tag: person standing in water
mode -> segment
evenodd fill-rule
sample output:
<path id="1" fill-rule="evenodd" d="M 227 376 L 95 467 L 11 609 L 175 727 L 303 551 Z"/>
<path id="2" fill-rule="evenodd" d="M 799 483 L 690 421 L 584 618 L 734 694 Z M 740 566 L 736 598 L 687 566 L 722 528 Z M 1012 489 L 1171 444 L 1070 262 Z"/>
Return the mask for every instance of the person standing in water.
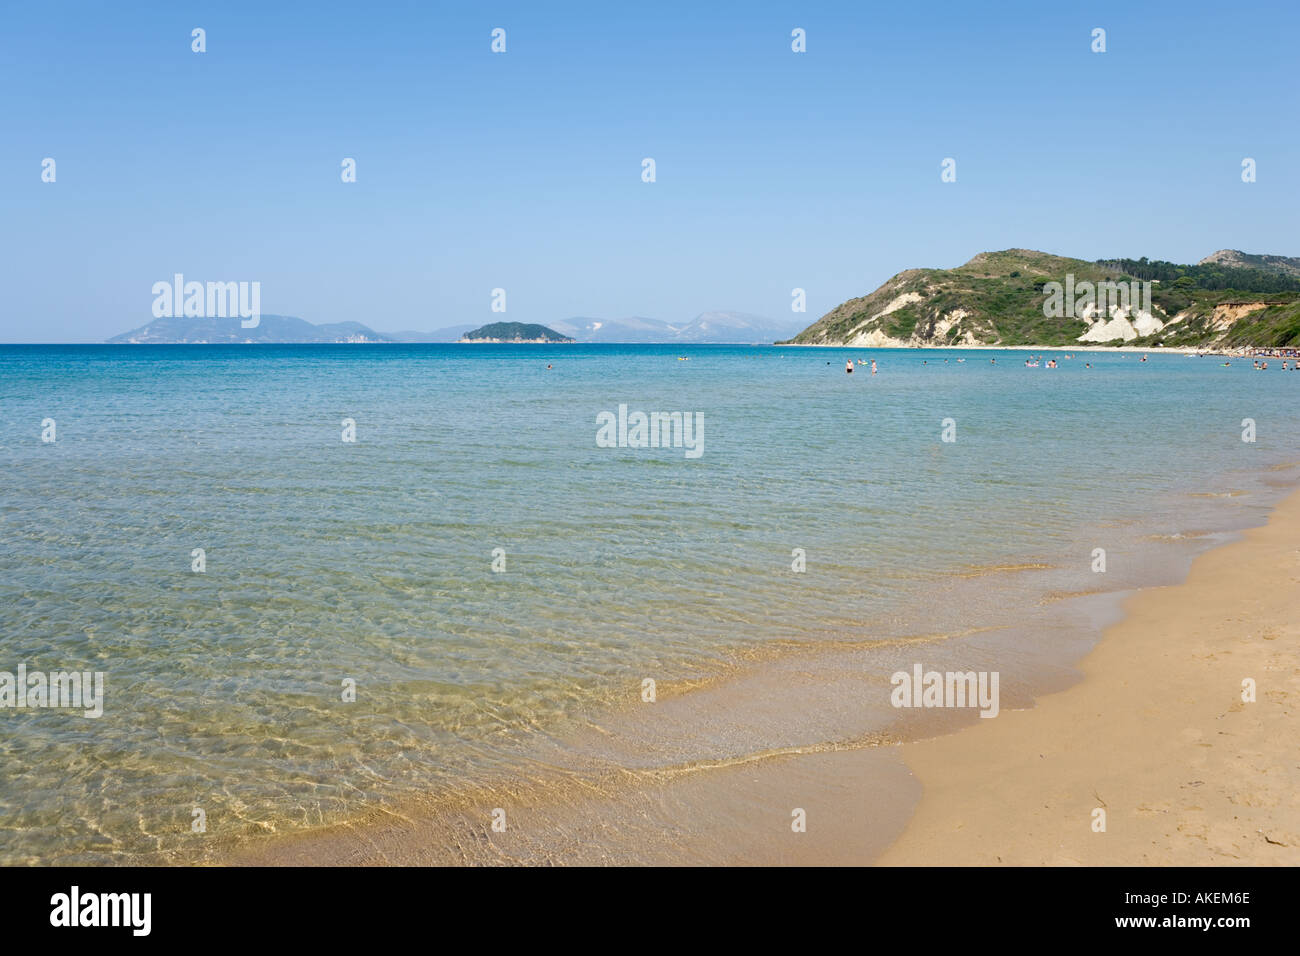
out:
<path id="1" fill-rule="evenodd" d="M 850 360 L 846 362 L 846 366 L 845 370 L 847 374 L 852 374 L 854 370 L 852 361 Z"/>
<path id="2" fill-rule="evenodd" d="M 873 375 L 877 374 L 877 364 L 874 358 L 871 362 L 871 374 Z"/>

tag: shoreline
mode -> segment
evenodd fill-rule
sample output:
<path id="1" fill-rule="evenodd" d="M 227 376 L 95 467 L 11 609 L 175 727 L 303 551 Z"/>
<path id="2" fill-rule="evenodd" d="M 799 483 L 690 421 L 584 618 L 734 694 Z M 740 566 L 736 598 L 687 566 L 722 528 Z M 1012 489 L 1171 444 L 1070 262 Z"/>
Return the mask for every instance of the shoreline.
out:
<path id="1" fill-rule="evenodd" d="M 1033 709 L 1009 712 L 952 734 L 902 745 L 902 756 L 924 794 L 902 835 L 874 862 L 880 866 L 951 865 L 1300 865 L 1300 761 L 1297 757 L 1295 708 L 1300 699 L 1300 627 L 1293 614 L 1300 601 L 1300 491 L 1294 490 L 1274 508 L 1266 525 L 1246 530 L 1240 539 L 1199 555 L 1183 583 L 1138 591 L 1124 602 L 1125 617 L 1109 628 L 1078 666 L 1085 677 L 1070 689 L 1038 698 Z M 1255 702 L 1243 702 L 1243 679 L 1256 682 Z M 1106 832 L 1093 832 L 1094 810 L 1104 809 Z"/>
<path id="2" fill-rule="evenodd" d="M 1167 354 L 1190 356 L 1203 356 L 1248 357 L 1243 350 L 1225 350 L 1186 347 L 1110 345 L 999 345 L 980 344 L 936 345 L 862 346 L 836 344 L 806 343 L 778 343 L 774 347 L 845 349 L 864 351 L 998 351 L 1120 353 Z M 1257 350 L 1263 347 L 1252 346 L 1248 347 Z"/>
<path id="3" fill-rule="evenodd" d="M 664 864 L 947 865 L 958 863 L 1208 863 L 1226 845 L 1239 861 L 1253 825 L 1286 847 L 1259 840 L 1246 860 L 1300 862 L 1294 798 L 1283 819 L 1269 814 L 1300 786 L 1295 767 L 1284 767 L 1286 731 L 1284 720 L 1249 728 L 1250 747 L 1266 755 L 1250 765 L 1261 775 L 1285 773 L 1282 795 L 1272 783 L 1243 789 L 1228 778 L 1240 764 L 1209 763 L 1198 751 L 1216 744 L 1214 719 L 1257 715 L 1279 699 L 1268 660 L 1249 664 L 1259 686 L 1259 703 L 1232 708 L 1240 677 L 1214 687 L 1179 674 L 1176 692 L 1215 711 L 1189 721 L 1178 708 L 1160 708 L 1141 695 L 1161 695 L 1179 648 L 1167 632 L 1240 612 L 1231 588 L 1275 578 L 1300 522 L 1300 491 L 1292 490 L 1271 508 L 1266 524 L 1245 529 L 1232 541 L 1199 553 L 1178 583 L 1096 595 L 1114 614 L 1098 622 L 1087 645 L 1051 683 L 1009 691 L 1005 660 L 985 658 L 1003 670 L 1002 712 L 997 720 L 967 720 L 952 710 L 912 714 L 931 722 L 918 736 L 818 737 L 821 742 L 667 764 L 639 747 L 738 706 L 789 712 L 789 682 L 803 683 L 803 705 L 815 709 L 822 675 L 799 653 L 709 690 L 661 700 L 654 710 L 591 726 L 608 747 L 597 761 L 572 765 L 572 742 L 560 741 L 539 766 L 568 768 L 563 781 L 532 773 L 482 786 L 450 806 L 432 798 L 373 811 L 350 823 L 278 836 L 256 846 L 229 847 L 214 863 L 267 865 Z M 1212 850 L 1189 841 L 1166 853 L 1132 840 L 1133 817 L 1223 828 L 1221 819 L 1174 818 L 1169 795 L 1219 798 L 1219 816 L 1237 805 L 1264 808 L 1247 828 Z M 1292 577 L 1272 587 L 1277 602 L 1259 628 L 1267 652 L 1285 649 L 1279 637 L 1300 635 L 1285 613 L 1299 595 Z M 1107 838 L 1089 831 L 1091 809 L 1106 802 L 1111 846 L 1122 841 L 1140 855 L 1091 858 L 1081 849 L 1061 850 L 1073 838 Z M 883 693 L 881 675 L 861 673 L 847 691 L 863 702 Z M 1084 715 L 1071 703 L 1064 719 L 1046 720 L 1062 701 L 1111 710 L 1108 723 Z M 1207 594 L 1204 582 L 1241 563 L 1227 596 Z M 1150 767 L 1162 768 L 1153 793 L 1126 810 Z M 509 831 L 493 832 L 488 818 L 493 807 L 508 807 Z M 808 832 L 792 834 L 788 815 L 794 807 L 808 810 Z M 1128 629 L 1146 627 L 1153 616 L 1166 624 L 1137 641 L 1125 638 Z M 1152 714 L 1182 722 L 1150 733 Z M 1136 707 L 1118 707 L 1114 701 L 1137 686 Z M 1281 694 L 1295 693 L 1297 655 L 1290 656 L 1291 686 Z M 1261 552 L 1256 539 L 1267 531 L 1273 544 Z M 1079 769 L 1074 761 L 1096 750 L 1096 759 Z M 931 644 L 922 654 L 928 664 L 942 648 Z M 1123 656 L 1136 648 L 1145 649 L 1136 663 Z M 1104 765 L 1116 753 L 1126 754 L 1114 768 Z M 1076 771 L 1099 781 L 1085 787 Z M 1096 703 L 1098 687 L 1111 695 Z M 1228 731 L 1246 739 L 1237 723 Z M 1021 744 L 1035 740 L 1029 757 Z"/>

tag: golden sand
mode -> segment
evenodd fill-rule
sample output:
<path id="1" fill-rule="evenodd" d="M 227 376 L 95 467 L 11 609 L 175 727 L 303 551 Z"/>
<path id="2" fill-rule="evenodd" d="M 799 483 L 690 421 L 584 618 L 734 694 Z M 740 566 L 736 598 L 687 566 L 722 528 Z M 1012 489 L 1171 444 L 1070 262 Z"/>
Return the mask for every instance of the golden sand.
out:
<path id="1" fill-rule="evenodd" d="M 1127 614 L 1080 664 L 1086 679 L 1064 692 L 1043 697 L 1033 709 L 1002 714 L 947 736 L 905 744 L 901 753 L 924 789 L 921 802 L 901 837 L 877 860 L 884 865 L 1293 865 L 1300 864 L 1300 585 L 1300 494 L 1293 494 L 1276 509 L 1266 526 L 1246 532 L 1242 540 L 1199 556 L 1184 584 L 1138 592 L 1126 603 Z M 1243 681 L 1255 682 L 1255 702 L 1243 701 Z M 1105 832 L 1093 829 L 1096 809 L 1105 810 Z"/>

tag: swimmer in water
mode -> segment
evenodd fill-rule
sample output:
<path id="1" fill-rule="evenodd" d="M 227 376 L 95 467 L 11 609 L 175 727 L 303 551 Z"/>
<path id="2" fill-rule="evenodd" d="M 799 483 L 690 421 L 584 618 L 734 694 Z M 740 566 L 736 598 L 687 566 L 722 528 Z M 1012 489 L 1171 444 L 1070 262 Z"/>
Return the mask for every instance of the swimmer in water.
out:
<path id="1" fill-rule="evenodd" d="M 846 366 L 845 370 L 847 374 L 852 374 L 854 370 L 852 360 L 846 362 Z"/>
<path id="2" fill-rule="evenodd" d="M 871 374 L 873 375 L 877 374 L 877 364 L 875 360 L 871 360 Z"/>

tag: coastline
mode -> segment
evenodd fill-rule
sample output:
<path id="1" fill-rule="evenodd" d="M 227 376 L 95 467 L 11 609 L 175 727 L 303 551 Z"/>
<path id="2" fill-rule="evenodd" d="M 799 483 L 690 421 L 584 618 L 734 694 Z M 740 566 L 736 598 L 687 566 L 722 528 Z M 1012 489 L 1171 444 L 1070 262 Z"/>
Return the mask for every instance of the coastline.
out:
<path id="1" fill-rule="evenodd" d="M 433 799 L 375 811 L 347 824 L 280 836 L 253 846 L 233 847 L 215 863 L 264 865 L 723 864 L 762 865 L 1183 864 L 1300 862 L 1300 768 L 1292 756 L 1289 710 L 1300 687 L 1299 627 L 1286 616 L 1300 595 L 1300 491 L 1293 490 L 1269 512 L 1268 522 L 1196 557 L 1185 580 L 1131 592 L 1094 634 L 1067 678 L 1010 693 L 1004 666 L 1002 711 L 997 719 L 951 723 L 954 712 L 932 712 L 921 734 L 842 738 L 749 753 L 738 759 L 699 759 L 666 765 L 642 746 L 733 709 L 798 707 L 789 684 L 813 711 L 823 706 L 814 689 L 825 679 L 814 662 L 795 653 L 743 677 L 601 723 L 577 749 L 599 760 L 570 763 L 574 741 L 560 741 L 536 764 L 547 771 L 480 787 L 450 805 Z M 865 674 L 846 695 L 863 701 L 882 693 Z M 1239 703 L 1243 676 L 1257 680 L 1257 703 Z M 1106 834 L 1091 832 L 1092 810 L 1101 805 L 1108 813 Z M 807 832 L 790 831 L 792 808 L 807 810 Z M 494 833 L 489 813 L 507 807 L 508 830 Z M 941 652 L 930 644 L 925 660 Z"/>
<path id="2" fill-rule="evenodd" d="M 1239 349 L 1228 350 L 1184 347 L 1111 345 L 1003 345 L 977 344 L 935 345 L 861 346 L 838 344 L 808 343 L 774 343 L 774 347 L 845 349 L 876 351 L 904 350 L 915 351 L 995 351 L 1119 353 L 1168 354 L 1191 356 L 1224 356 L 1239 357 L 1244 353 Z"/>
<path id="3" fill-rule="evenodd" d="M 33 803 L 43 827 L 11 828 L 5 851 L 15 863 L 209 862 L 303 838 L 321 851 L 298 859 L 395 861 L 408 851 L 453 862 L 502 861 L 729 861 L 870 862 L 900 833 L 921 795 L 895 744 L 983 723 L 971 709 L 892 709 L 889 675 L 915 667 L 998 672 L 1004 713 L 1080 681 L 1078 665 L 1134 589 L 1184 581 L 1194 557 L 1263 522 L 1295 481 L 1300 462 L 1284 462 L 1298 409 L 1268 376 L 1242 375 L 1227 386 L 1207 363 L 1093 360 L 1102 381 L 1075 375 L 1021 390 L 1018 374 L 952 375 L 937 389 L 921 366 L 892 351 L 890 388 L 867 399 L 853 383 L 774 349 L 724 349 L 715 362 L 676 364 L 662 348 L 633 349 L 624 384 L 666 404 L 690 393 L 732 439 L 707 472 L 681 470 L 674 460 L 592 453 L 585 407 L 608 396 L 608 363 L 584 360 L 559 380 L 522 368 L 523 394 L 547 398 L 482 421 L 472 412 L 499 384 L 467 348 L 430 383 L 426 357 L 412 353 L 330 368 L 349 396 L 336 413 L 385 407 L 392 423 L 353 449 L 321 430 L 320 381 L 312 347 L 289 348 L 237 365 L 231 348 L 198 364 L 148 361 L 112 366 L 122 382 L 160 382 L 135 391 L 143 432 L 115 440 L 113 415 L 84 415 L 71 441 L 37 453 L 11 446 L 19 505 L 49 517 L 14 579 L 38 599 L 9 608 L 18 652 L 24 629 L 76 634 L 79 621 L 100 619 L 66 542 L 84 537 L 106 557 L 93 570 L 116 589 L 114 645 L 158 694 L 122 694 L 98 733 L 139 744 L 141 758 L 87 774 L 65 803 Z M 50 380 L 92 409 L 107 349 L 6 357 L 16 419 L 38 419 L 45 403 L 26 383 Z M 168 557 L 193 535 L 122 537 L 122 514 L 144 515 L 161 490 L 182 507 L 188 525 L 222 532 L 223 573 L 201 578 Z M 251 414 L 227 430 L 223 408 L 174 385 L 201 371 L 233 390 L 242 376 L 262 374 L 292 412 L 271 431 Z M 93 463 L 107 449 L 145 459 L 177 420 L 188 423 L 176 457 L 106 490 Z M 78 738 L 48 719 L 51 760 L 14 748 L 15 775 L 56 791 L 58 766 L 77 758 Z M 159 712 L 209 761 L 199 765 L 147 741 Z M 391 854 L 363 855 L 367 839 L 402 815 L 422 821 Z M 557 437 L 585 465 L 578 484 L 557 440 L 518 442 L 573 408 L 572 428 Z M 506 535 L 515 575 L 489 578 L 478 547 Z M 925 426 L 953 409 L 972 427 L 950 448 Z M 363 674 L 361 706 L 339 706 L 331 677 Z M 678 807 L 628 841 L 608 831 L 633 827 L 645 804 Z M 792 847 L 782 847 L 794 807 L 808 809 L 811 829 Z M 736 817 L 738 804 L 755 810 L 721 845 L 705 830 Z M 210 826 L 194 835 L 184 811 L 198 792 Z M 197 698 L 177 690 L 234 681 L 241 692 Z M 1260 415 L 1260 444 L 1239 441 L 1241 414 Z M 172 568 L 167 587 L 130 575 L 130 567 Z M 785 545 L 809 546 L 809 574 L 796 575 Z M 495 807 L 509 814 L 509 836 L 480 830 Z M 598 538 L 611 525 L 635 536 L 612 548 Z M 1110 573 L 1095 574 L 1088 555 L 1101 544 Z M 779 396 L 803 390 L 806 406 L 782 406 Z M 23 806 L 33 788 L 12 786 L 11 806 Z M 640 696 L 645 678 L 658 682 L 653 707 Z M 318 446 L 337 452 L 320 478 Z M 53 585 L 74 591 L 77 601 L 58 605 Z M 483 487 L 479 456 L 497 465 Z M 662 379 L 663 361 L 691 378 Z M 436 850 L 473 840 L 462 856 Z M 246 507 L 260 507 L 264 521 L 245 522 Z M 565 550 L 574 533 L 590 550 Z M 689 486 L 694 510 L 676 508 Z M 861 411 L 847 433 L 843 413 Z"/>
<path id="4" fill-rule="evenodd" d="M 1295 865 L 1300 862 L 1300 763 L 1296 749 L 1295 707 L 1300 698 L 1300 625 L 1293 615 L 1300 599 L 1300 491 L 1292 491 L 1272 512 L 1266 525 L 1245 531 L 1241 539 L 1201 554 L 1182 584 L 1142 590 L 1125 601 L 1125 613 L 1079 665 L 1085 679 L 1066 691 L 1041 697 L 1031 710 L 1012 711 L 949 735 L 902 745 L 902 757 L 923 789 L 922 801 L 902 835 L 875 861 L 880 865 Z M 1242 702 L 1242 680 L 1256 681 L 1256 702 Z M 1106 832 L 1091 829 L 1096 807 L 1106 810 Z"/>

